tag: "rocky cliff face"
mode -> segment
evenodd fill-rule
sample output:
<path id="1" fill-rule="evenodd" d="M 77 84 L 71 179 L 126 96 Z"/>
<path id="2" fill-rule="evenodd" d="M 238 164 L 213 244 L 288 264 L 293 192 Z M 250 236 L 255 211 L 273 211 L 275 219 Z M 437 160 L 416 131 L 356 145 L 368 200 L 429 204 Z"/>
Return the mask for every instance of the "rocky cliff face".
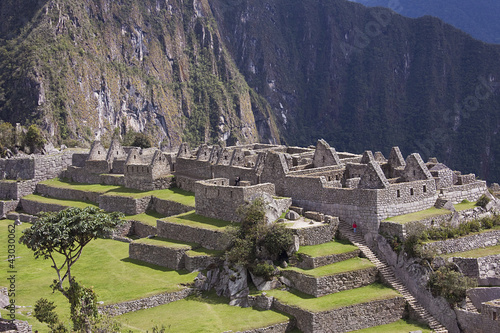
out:
<path id="1" fill-rule="evenodd" d="M 12 122 L 23 121 L 26 116 L 38 120 L 49 133 L 63 138 L 76 137 L 86 140 L 110 136 L 116 127 L 123 132 L 128 129 L 152 134 L 156 142 L 174 146 L 185 140 L 192 143 L 205 142 L 229 142 L 278 141 L 279 137 L 264 101 L 251 91 L 226 51 L 206 0 L 193 1 L 171 0 L 124 1 L 98 0 L 73 1 L 52 0 L 35 2 L 40 9 L 33 13 L 13 13 L 11 17 L 26 15 L 24 24 L 19 18 L 2 26 L 3 36 L 11 37 L 3 42 L 2 81 L 3 95 L 0 99 L 1 118 Z M 15 3 L 2 5 L 11 12 L 15 12 Z"/>
<path id="2" fill-rule="evenodd" d="M 435 156 L 455 169 L 476 173 L 487 180 L 500 180 L 500 163 L 495 163 L 500 152 L 500 99 L 498 82 L 500 75 L 500 47 L 482 43 L 434 18 L 408 19 L 380 8 L 370 8 L 343 0 L 143 0 L 65 0 L 6 0 L 1 2 L 0 79 L 0 118 L 9 121 L 38 121 L 55 137 L 91 140 L 96 136 L 107 137 L 118 127 L 123 133 L 126 128 L 152 133 L 156 141 L 175 146 L 182 140 L 190 142 L 228 143 L 257 141 L 308 145 L 323 137 L 336 149 L 360 152 L 366 149 L 380 150 L 387 156 L 392 145 L 399 145 L 405 155 L 416 150 L 425 158 Z"/>

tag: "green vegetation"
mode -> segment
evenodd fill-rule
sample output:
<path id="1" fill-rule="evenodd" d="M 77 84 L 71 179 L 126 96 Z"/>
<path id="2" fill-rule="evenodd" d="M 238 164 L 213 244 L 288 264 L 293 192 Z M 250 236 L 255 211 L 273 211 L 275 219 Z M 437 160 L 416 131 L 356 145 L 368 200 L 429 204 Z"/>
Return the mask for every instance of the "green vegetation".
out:
<path id="1" fill-rule="evenodd" d="M 129 130 L 125 135 L 122 141 L 122 145 L 126 146 L 130 146 L 144 148 L 148 148 L 152 147 L 152 143 L 151 139 L 147 134 L 139 132 L 135 132 L 131 130 Z"/>
<path id="2" fill-rule="evenodd" d="M 417 212 L 391 217 L 384 220 L 385 221 L 403 224 L 410 222 L 417 221 L 438 216 L 450 214 L 451 216 L 451 211 L 444 209 L 440 209 L 433 207 Z"/>
<path id="3" fill-rule="evenodd" d="M 174 223 L 182 224 L 194 227 L 213 230 L 222 231 L 232 224 L 231 222 L 211 218 L 199 215 L 198 215 L 193 211 L 169 217 L 164 218 L 163 220 Z"/>
<path id="4" fill-rule="evenodd" d="M 455 206 L 456 211 L 461 211 L 475 208 L 477 206 L 476 202 L 470 202 L 467 200 L 463 200 L 461 203 L 453 205 Z"/>
<path id="5" fill-rule="evenodd" d="M 134 260 L 128 258 L 128 244 L 108 239 L 97 239 L 86 246 L 81 257 L 71 270 L 82 284 L 95 287 L 93 289 L 104 304 L 111 304 L 150 296 L 158 293 L 176 291 L 183 288 L 179 285 L 192 282 L 197 273 L 189 273 L 182 271 L 176 271 Z M 19 243 L 16 247 L 16 266 L 17 270 L 16 291 L 16 304 L 27 307 L 18 309 L 21 313 L 19 319 L 25 318 L 41 332 L 47 331 L 46 326 L 39 323 L 31 316 L 27 314 L 33 310 L 36 300 L 42 297 L 54 302 L 60 319 L 69 327 L 69 310 L 66 299 L 60 293 L 52 293 L 50 286 L 55 276 L 54 270 L 50 266 L 50 262 L 43 260 L 35 260 L 33 252 Z M 7 244 L 7 232 L 2 232 L 14 221 L 0 220 L 0 243 Z M 23 230 L 31 226 L 26 223 L 16 227 L 16 236 L 20 237 Z M 6 264 L 6 252 L 0 256 L 0 260 Z M 0 273 L 0 278 L 6 279 L 6 269 Z M 101 271 L 98 267 L 106 267 L 106 272 Z M 60 260 L 63 256 L 57 256 L 56 260 Z M 2 309 L 2 316 L 7 312 Z"/>
<path id="6" fill-rule="evenodd" d="M 125 220 L 132 221 L 137 221 L 145 224 L 148 225 L 156 227 L 157 223 L 157 220 L 160 219 L 164 218 L 164 216 L 154 211 L 148 211 L 145 213 L 133 215 L 128 215 L 124 217 Z"/>
<path id="7" fill-rule="evenodd" d="M 194 193 L 190 192 L 177 188 L 173 188 L 160 190 L 148 191 L 142 191 L 133 189 L 129 189 L 124 187 L 121 187 L 107 191 L 105 195 L 113 195 L 130 197 L 135 199 L 142 198 L 148 196 L 153 196 L 165 200 L 174 201 L 185 205 L 195 207 L 195 200 Z"/>
<path id="8" fill-rule="evenodd" d="M 46 142 L 39 128 L 34 124 L 29 127 L 24 139 L 24 145 L 29 148 L 30 152 L 33 153 L 36 149 L 41 150 Z"/>
<path id="9" fill-rule="evenodd" d="M 153 237 L 151 238 L 142 238 L 138 240 L 135 241 L 135 243 L 146 244 L 164 247 L 183 249 L 189 250 L 190 249 L 198 247 L 198 245 L 194 243 L 191 243 L 173 240 L 168 239 L 160 237 Z"/>
<path id="10" fill-rule="evenodd" d="M 265 214 L 265 201 L 259 197 L 252 202 L 238 207 L 237 212 L 241 219 L 239 226 L 229 229 L 227 233 L 231 241 L 231 246 L 227 250 L 225 254 L 226 260 L 231 263 L 243 266 L 249 269 L 255 274 L 263 277 L 269 280 L 273 276 L 278 273 L 275 267 L 267 262 L 267 260 L 277 261 L 287 259 L 287 252 L 293 244 L 293 235 L 291 230 L 286 228 L 283 224 L 273 223 L 268 225 Z"/>
<path id="11" fill-rule="evenodd" d="M 337 274 L 347 272 L 369 268 L 376 267 L 367 259 L 357 257 L 346 260 L 328 265 L 323 266 L 313 269 L 303 269 L 295 267 L 289 267 L 285 270 L 291 270 L 311 276 L 315 277 L 319 277 Z"/>
<path id="12" fill-rule="evenodd" d="M 368 286 L 357 288 L 323 296 L 318 298 L 296 291 L 290 292 L 279 290 L 273 290 L 267 291 L 268 295 L 276 297 L 281 302 L 294 306 L 316 312 L 324 311 L 377 300 L 382 300 L 400 296 L 398 292 L 392 289 L 386 287 L 380 284 L 375 283 Z"/>
<path id="13" fill-rule="evenodd" d="M 272 311 L 263 311 L 250 308 L 242 308 L 228 305 L 228 300 L 224 298 L 218 297 L 213 293 L 205 293 L 200 296 L 193 296 L 183 300 L 153 308 L 130 313 L 115 318 L 122 323 L 124 329 L 130 329 L 134 332 L 144 332 L 154 326 L 161 327 L 163 324 L 167 329 L 177 332 L 212 332 L 216 333 L 230 331 L 243 331 L 255 328 L 268 326 L 279 323 L 285 322 L 289 320 L 288 316 Z"/>
<path id="14" fill-rule="evenodd" d="M 334 254 L 339 254 L 351 252 L 357 250 L 358 248 L 350 243 L 338 240 L 334 241 L 317 245 L 307 246 L 301 246 L 299 249 L 298 254 L 303 254 L 307 255 L 311 257 L 320 257 L 329 255 Z"/>
<path id="15" fill-rule="evenodd" d="M 428 286 L 434 296 L 442 296 L 452 305 L 456 305 L 464 300 L 466 296 L 466 290 L 468 289 L 477 287 L 477 282 L 475 279 L 464 276 L 461 272 L 455 271 L 455 267 L 452 265 L 440 267 L 429 276 Z"/>
<path id="16" fill-rule="evenodd" d="M 95 207 L 97 207 L 97 205 L 93 203 L 89 202 L 80 201 L 74 200 L 66 200 L 53 198 L 49 197 L 45 197 L 40 195 L 32 194 L 33 195 L 28 195 L 24 197 L 23 196 L 23 200 L 35 201 L 37 202 L 58 205 L 62 206 L 71 207 L 84 208 L 88 206 Z"/>
<path id="17" fill-rule="evenodd" d="M 496 255 L 500 254 L 500 245 L 495 245 L 497 246 L 490 246 L 463 252 L 447 253 L 449 254 L 441 255 L 441 256 L 445 258 L 455 257 L 470 258 L 478 258 L 492 255 Z"/>
<path id="18" fill-rule="evenodd" d="M 478 200 L 476 204 L 478 206 L 485 208 L 488 203 L 490 202 L 490 198 L 483 194 Z"/>
<path id="19" fill-rule="evenodd" d="M 81 183 L 71 182 L 57 178 L 41 181 L 40 183 L 57 188 L 65 188 L 98 193 L 105 193 L 109 191 L 114 190 L 121 188 L 121 186 L 110 185 L 96 184 L 87 184 Z"/>
<path id="20" fill-rule="evenodd" d="M 420 331 L 423 333 L 431 333 L 431 330 L 427 327 L 418 323 L 407 320 L 400 320 L 390 324 L 382 325 L 364 329 L 352 331 L 354 333 L 396 333 L 407 332 Z"/>

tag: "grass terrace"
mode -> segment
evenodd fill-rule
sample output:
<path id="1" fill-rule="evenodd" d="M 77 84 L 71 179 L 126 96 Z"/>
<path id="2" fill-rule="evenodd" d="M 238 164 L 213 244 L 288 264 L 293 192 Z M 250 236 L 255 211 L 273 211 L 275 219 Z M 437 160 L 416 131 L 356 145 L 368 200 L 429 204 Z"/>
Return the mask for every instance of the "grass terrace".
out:
<path id="1" fill-rule="evenodd" d="M 312 269 L 303 269 L 295 267 L 289 267 L 284 270 L 291 270 L 307 275 L 315 277 L 320 277 L 353 271 L 369 268 L 375 267 L 376 266 L 367 259 L 357 257 L 354 258 L 331 264 Z"/>
<path id="2" fill-rule="evenodd" d="M 153 237 L 151 238 L 142 238 L 135 241 L 133 242 L 136 243 L 145 244 L 171 248 L 191 250 L 193 248 L 199 247 L 199 245 L 195 243 L 184 242 L 180 241 L 172 240 L 166 238 L 158 237 Z"/>
<path id="3" fill-rule="evenodd" d="M 352 331 L 352 333 L 391 333 L 412 332 L 417 332 L 421 331 L 423 333 L 429 333 L 432 331 L 427 327 L 418 323 L 407 320 L 400 320 L 393 323 L 384 325 L 377 326 L 360 330 Z"/>
<path id="4" fill-rule="evenodd" d="M 358 248 L 346 241 L 335 240 L 335 241 L 330 242 L 317 245 L 305 246 L 300 247 L 298 254 L 303 254 L 307 255 L 311 257 L 321 257 L 334 254 L 341 254 L 351 252 L 357 250 Z"/>
<path id="5" fill-rule="evenodd" d="M 194 210 L 189 212 L 161 219 L 168 222 L 181 224 L 199 228 L 214 230 L 219 231 L 223 231 L 226 227 L 231 225 L 231 222 L 221 220 L 207 217 L 196 214 Z"/>
<path id="6" fill-rule="evenodd" d="M 401 296 L 398 292 L 394 290 L 377 283 L 366 286 L 340 292 L 320 297 L 316 297 L 297 291 L 291 291 L 289 292 L 275 289 L 275 290 L 265 291 L 268 295 L 276 297 L 281 302 L 289 305 L 294 306 L 314 312 L 319 312 L 378 300 L 383 300 Z"/>
<path id="7" fill-rule="evenodd" d="M 500 254 L 500 245 L 495 245 L 497 246 L 491 246 L 463 252 L 450 253 L 445 255 L 442 255 L 442 257 L 447 258 L 453 257 L 470 258 L 477 258 Z"/>
<path id="8" fill-rule="evenodd" d="M 391 217 L 383 220 L 389 222 L 393 222 L 401 224 L 405 224 L 410 222 L 417 221 L 438 216 L 450 214 L 452 213 L 448 210 L 443 208 L 439 208 L 431 207 L 431 208 L 417 212 Z M 457 211 L 467 210 L 476 207 L 476 202 L 471 202 L 465 201 L 458 204 L 453 205 Z"/>
<path id="9" fill-rule="evenodd" d="M 228 305 L 228 299 L 217 297 L 213 292 L 201 294 L 203 296 L 194 296 L 168 304 L 153 308 L 130 313 L 115 317 L 118 321 L 122 322 L 122 331 L 142 332 L 151 331 L 152 327 L 157 326 L 161 328 L 162 324 L 166 329 L 166 331 L 181 332 L 202 332 L 206 333 L 233 332 L 244 331 L 289 321 L 289 316 L 272 311 L 264 311 L 251 308 L 243 308 Z"/>
<path id="10" fill-rule="evenodd" d="M 148 196 L 153 196 L 159 199 L 167 200 L 177 202 L 185 205 L 195 207 L 195 198 L 194 193 L 186 191 L 181 189 L 175 188 L 159 190 L 149 191 L 141 191 L 124 187 L 120 187 L 107 192 L 105 195 L 125 196 L 137 199 L 142 198 Z"/>
<path id="11" fill-rule="evenodd" d="M 52 179 L 40 182 L 42 184 L 58 188 L 63 188 L 72 189 L 90 192 L 101 193 L 103 194 L 112 190 L 118 189 L 122 186 L 107 185 L 99 184 L 90 184 L 71 182 L 59 179 L 59 178 Z"/>
<path id="12" fill-rule="evenodd" d="M 156 227 L 157 223 L 157 220 L 166 217 L 154 211 L 148 211 L 145 213 L 134 215 L 128 215 L 124 217 L 125 220 L 132 221 L 136 221 L 144 223 L 144 224 Z"/>
<path id="13" fill-rule="evenodd" d="M 79 282 L 88 287 L 93 286 L 98 296 L 98 300 L 110 304 L 146 297 L 159 293 L 176 291 L 183 288 L 181 284 L 191 283 L 198 274 L 181 271 L 177 271 L 127 258 L 129 244 L 108 239 L 97 239 L 89 243 L 83 251 L 82 256 L 72 269 L 73 274 Z M 25 318 L 41 332 L 47 332 L 47 326 L 38 323 L 28 312 L 32 312 L 35 301 L 42 297 L 55 302 L 56 310 L 65 322 L 69 324 L 69 302 L 59 293 L 52 293 L 50 286 L 57 275 L 55 270 L 51 268 L 51 261 L 40 259 L 35 260 L 33 252 L 23 245 L 16 242 L 16 305 L 24 306 L 16 311 L 20 313 L 19 318 Z M 0 281 L 6 281 L 7 275 L 7 253 L 5 250 L 0 256 Z M 7 226 L 14 221 L 0 220 L 0 244 L 7 244 Z M 19 238 L 22 234 L 22 230 L 30 227 L 29 223 L 24 223 L 16 228 L 16 237 Z M 0 282 L 0 285 L 6 286 L 6 282 Z M 5 310 L 2 309 L 2 314 L 6 314 Z"/>
<path id="14" fill-rule="evenodd" d="M 32 194 L 23 197 L 24 200 L 28 200 L 38 202 L 50 204 L 54 204 L 69 207 L 86 208 L 84 207 L 91 206 L 97 207 L 99 206 L 94 203 L 74 200 L 67 200 L 59 199 L 48 197 L 41 196 L 41 195 Z"/>

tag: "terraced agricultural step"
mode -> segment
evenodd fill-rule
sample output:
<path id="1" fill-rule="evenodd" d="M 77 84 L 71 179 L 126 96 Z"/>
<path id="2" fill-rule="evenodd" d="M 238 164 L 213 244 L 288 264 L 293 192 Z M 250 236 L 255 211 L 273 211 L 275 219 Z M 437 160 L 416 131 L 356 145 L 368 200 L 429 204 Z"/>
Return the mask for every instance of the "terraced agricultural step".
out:
<path id="1" fill-rule="evenodd" d="M 229 240 L 225 232 L 226 228 L 232 223 L 224 221 L 205 217 L 198 215 L 193 211 L 161 219 L 157 221 L 157 230 L 158 236 L 170 239 L 200 244 L 203 247 L 212 250 L 224 250 L 229 244 Z"/>
<path id="2" fill-rule="evenodd" d="M 422 307 L 406 287 L 395 275 L 391 268 L 384 261 L 380 259 L 369 249 L 360 233 L 353 233 L 352 228 L 345 223 L 339 223 L 339 230 L 343 236 L 350 240 L 354 245 L 358 246 L 365 256 L 375 264 L 379 271 L 383 279 L 404 296 L 405 299 L 413 310 L 423 319 L 428 323 L 430 328 L 434 331 L 443 333 L 448 332 L 446 328 L 435 319 L 426 309 Z"/>
<path id="3" fill-rule="evenodd" d="M 304 269 L 292 267 L 282 270 L 282 276 L 286 278 L 287 285 L 300 291 L 315 297 L 319 297 L 345 290 L 362 287 L 374 283 L 378 277 L 378 272 L 375 266 L 369 260 L 356 257 L 340 262 L 313 269 Z"/>
<path id="4" fill-rule="evenodd" d="M 322 332 L 344 332 L 392 323 L 401 319 L 404 313 L 405 301 L 396 291 L 378 284 L 374 284 L 364 287 L 343 291 L 317 298 L 298 292 L 291 292 L 279 290 L 271 290 L 266 293 L 274 298 L 273 309 L 286 313 L 295 317 L 297 321 L 297 326 L 303 333 Z"/>
<path id="5" fill-rule="evenodd" d="M 83 208 L 87 206 L 96 206 L 95 204 L 88 202 L 79 201 L 71 200 L 65 200 L 37 195 L 34 194 L 23 197 L 21 200 L 21 205 L 23 210 L 27 213 L 33 215 L 38 215 L 41 211 L 49 212 L 53 212 L 62 210 L 69 207 L 76 207 Z"/>
<path id="6" fill-rule="evenodd" d="M 332 241 L 330 242 L 317 245 L 305 246 L 301 246 L 297 254 L 298 260 L 294 262 L 295 266 L 304 269 L 312 269 L 357 257 L 358 257 L 361 251 L 354 245 L 336 241 Z"/>
<path id="7" fill-rule="evenodd" d="M 190 271 L 205 269 L 211 264 L 218 263 L 221 253 L 217 251 L 212 251 L 201 248 L 198 244 L 182 242 L 158 237 L 146 238 L 135 241 L 129 244 L 129 257 L 131 258 L 171 269 L 180 270 L 184 269 Z"/>

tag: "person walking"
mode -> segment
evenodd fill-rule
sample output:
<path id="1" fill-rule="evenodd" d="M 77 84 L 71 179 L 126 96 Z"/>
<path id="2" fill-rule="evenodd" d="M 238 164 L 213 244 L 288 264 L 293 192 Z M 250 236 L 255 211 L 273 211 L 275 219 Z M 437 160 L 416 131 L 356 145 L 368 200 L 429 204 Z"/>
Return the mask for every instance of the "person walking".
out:
<path id="1" fill-rule="evenodd" d="M 357 225 L 355 221 L 352 226 L 353 228 L 353 232 L 356 233 Z"/>

